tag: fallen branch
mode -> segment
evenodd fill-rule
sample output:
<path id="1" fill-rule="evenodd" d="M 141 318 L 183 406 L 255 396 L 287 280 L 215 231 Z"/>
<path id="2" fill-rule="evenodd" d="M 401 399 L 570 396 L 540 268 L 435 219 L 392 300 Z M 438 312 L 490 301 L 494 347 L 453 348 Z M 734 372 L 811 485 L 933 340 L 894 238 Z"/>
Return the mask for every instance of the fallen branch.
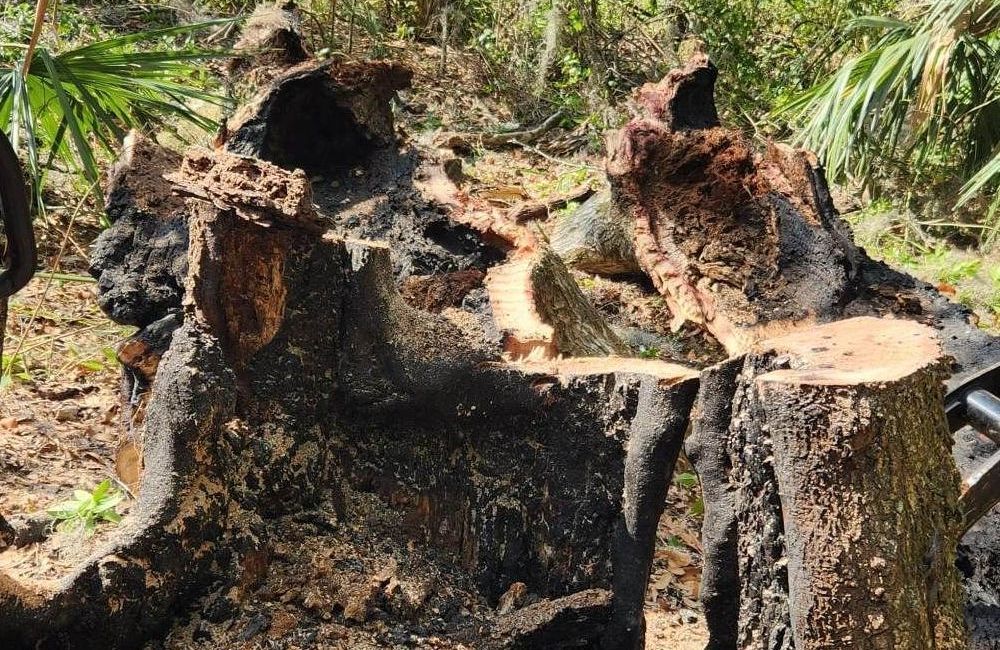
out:
<path id="1" fill-rule="evenodd" d="M 471 151 L 476 144 L 488 148 L 500 148 L 511 145 L 528 145 L 534 143 L 543 135 L 558 125 L 564 117 L 564 113 L 560 110 L 535 127 L 521 130 L 489 133 L 453 132 L 441 132 L 435 139 L 436 146 L 462 151 Z"/>
<path id="2" fill-rule="evenodd" d="M 589 183 L 577 187 L 563 194 L 541 201 L 528 201 L 519 203 L 511 207 L 507 214 L 507 218 L 519 224 L 529 221 L 547 219 L 552 212 L 566 207 L 569 203 L 584 201 L 595 193 Z"/>

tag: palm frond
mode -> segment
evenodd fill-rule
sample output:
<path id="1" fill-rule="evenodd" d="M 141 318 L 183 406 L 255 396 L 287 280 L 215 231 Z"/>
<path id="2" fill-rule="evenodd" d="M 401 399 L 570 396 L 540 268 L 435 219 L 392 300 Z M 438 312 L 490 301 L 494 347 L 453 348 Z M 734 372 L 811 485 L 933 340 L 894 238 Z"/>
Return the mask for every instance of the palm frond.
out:
<path id="1" fill-rule="evenodd" d="M 920 4 L 910 19 L 869 16 L 853 20 L 844 32 L 849 36 L 840 52 L 843 62 L 830 78 L 798 95 L 776 111 L 798 125 L 800 143 L 816 151 L 833 177 L 853 176 L 875 190 L 881 181 L 880 175 L 893 161 L 902 168 L 921 169 L 926 163 L 943 164 L 967 183 L 958 201 L 967 201 L 976 193 L 995 188 L 999 181 L 995 154 L 1000 142 L 1000 104 L 997 97 L 1000 78 L 1000 52 L 997 47 L 1000 28 L 1000 4 L 986 0 L 933 0 Z M 858 34 L 873 34 L 877 40 L 861 54 L 851 54 Z"/>
<path id="2" fill-rule="evenodd" d="M 58 161 L 80 174 L 95 189 L 99 175 L 98 148 L 113 155 L 126 130 L 163 126 L 172 120 L 189 122 L 209 130 L 216 124 L 190 108 L 193 100 L 223 106 L 229 101 L 191 81 L 202 76 L 197 64 L 209 59 L 228 56 L 226 52 L 191 47 L 167 48 L 165 44 L 226 21 L 211 22 L 153 30 L 107 39 L 60 53 L 54 53 L 43 47 L 28 48 L 32 59 L 0 72 L 0 127 L 8 133 L 15 148 L 25 155 L 29 174 L 35 187 L 35 202 L 39 214 L 44 212 L 40 189 L 43 178 L 54 162 Z M 157 43 L 153 49 L 137 49 L 141 43 Z"/>

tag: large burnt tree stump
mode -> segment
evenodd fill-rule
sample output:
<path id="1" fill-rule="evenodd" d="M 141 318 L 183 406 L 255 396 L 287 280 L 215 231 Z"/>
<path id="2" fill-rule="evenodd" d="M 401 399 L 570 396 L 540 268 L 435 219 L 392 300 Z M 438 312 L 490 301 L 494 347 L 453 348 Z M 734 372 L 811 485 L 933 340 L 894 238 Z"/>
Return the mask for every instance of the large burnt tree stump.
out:
<path id="1" fill-rule="evenodd" d="M 269 545 L 263 520 L 312 505 L 324 489 L 338 484 L 378 494 L 402 512 L 411 538 L 444 549 L 475 576 L 487 598 L 495 599 L 518 581 L 539 595 L 558 598 L 597 587 L 607 590 L 609 606 L 585 611 L 588 623 L 563 643 L 638 649 L 643 641 L 642 605 L 664 494 L 697 388 L 696 372 L 657 361 L 583 358 L 522 365 L 505 362 L 497 351 L 448 319 L 407 306 L 396 290 L 388 246 L 323 236 L 306 177 L 256 159 L 194 149 L 170 178 L 185 201 L 189 236 L 182 321 L 155 364 L 143 416 L 134 421 L 144 463 L 137 504 L 112 539 L 73 574 L 55 586 L 0 581 L 0 638 L 13 647 L 131 648 L 160 633 L 178 607 L 219 579 L 241 583 L 266 561 Z"/>
<path id="2" fill-rule="evenodd" d="M 956 558 L 958 480 L 940 406 L 945 352 L 965 371 L 996 351 L 996 344 L 970 326 L 961 311 L 927 288 L 870 260 L 853 242 L 832 206 L 820 168 L 809 154 L 777 146 L 758 156 L 743 138 L 721 127 L 711 98 L 715 69 L 701 58 L 638 92 L 638 116 L 610 139 L 610 203 L 576 215 L 585 233 L 561 232 L 550 251 L 533 237 L 510 237 L 501 251 L 476 232 L 476 218 L 451 219 L 444 180 L 426 168 L 420 149 L 398 143 L 388 101 L 410 76 L 393 63 L 307 62 L 277 71 L 271 84 L 230 120 L 214 151 L 193 148 L 182 160 L 135 139 L 115 174 L 109 206 L 115 221 L 93 256 L 104 308 L 115 318 L 142 328 L 119 352 L 126 367 L 129 439 L 141 459 L 138 498 L 127 518 L 87 560 L 58 582 L 35 583 L 0 574 L 0 642 L 12 647 L 133 648 L 161 633 L 192 598 L 218 588 L 251 589 L 272 554 L 269 519 L 311 508 L 329 491 L 373 495 L 399 513 L 407 542 L 436 548 L 474 577 L 482 596 L 493 605 L 517 585 L 542 599 L 463 636 L 491 647 L 590 647 L 637 650 L 643 646 L 643 601 L 666 490 L 694 406 L 690 453 L 702 478 L 706 507 L 704 588 L 712 648 L 959 647 L 964 636 Z M 644 271 L 670 305 L 677 322 L 693 321 L 724 344 L 734 358 L 704 372 L 635 357 L 573 282 L 563 262 L 608 273 Z M 486 279 L 432 314 L 406 303 L 396 287 L 445 277 Z"/>

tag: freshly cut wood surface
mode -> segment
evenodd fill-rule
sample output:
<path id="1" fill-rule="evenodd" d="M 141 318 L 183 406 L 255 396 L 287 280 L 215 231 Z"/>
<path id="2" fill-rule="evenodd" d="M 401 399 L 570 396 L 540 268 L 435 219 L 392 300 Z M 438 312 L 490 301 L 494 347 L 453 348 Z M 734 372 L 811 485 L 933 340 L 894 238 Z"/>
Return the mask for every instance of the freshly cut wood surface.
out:
<path id="1" fill-rule="evenodd" d="M 505 264 L 491 268 L 485 280 L 495 321 L 503 336 L 505 352 L 513 359 L 549 359 L 561 356 L 628 355 L 630 349 L 611 329 L 577 286 L 560 259 L 549 249 L 542 247 L 529 251 L 522 251 Z"/>
<path id="2" fill-rule="evenodd" d="M 941 347 L 934 330 L 913 321 L 868 317 L 859 317 L 804 329 L 757 344 L 759 350 L 772 350 L 775 354 L 788 356 L 790 368 L 777 370 L 760 376 L 759 380 L 804 385 L 853 385 L 900 380 L 921 370 L 939 365 L 942 354 Z M 936 409 L 937 405 L 928 405 Z"/>

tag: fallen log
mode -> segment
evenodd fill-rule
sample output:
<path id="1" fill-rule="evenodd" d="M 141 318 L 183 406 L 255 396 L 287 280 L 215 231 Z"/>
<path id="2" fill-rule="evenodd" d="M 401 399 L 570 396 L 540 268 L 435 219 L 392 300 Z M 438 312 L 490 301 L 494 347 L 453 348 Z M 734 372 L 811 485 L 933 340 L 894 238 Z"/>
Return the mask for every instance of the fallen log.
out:
<path id="1" fill-rule="evenodd" d="M 569 266 L 582 271 L 609 276 L 639 273 L 641 269 L 635 256 L 631 225 L 615 208 L 608 192 L 599 192 L 585 202 L 577 209 L 555 222 L 549 240 L 551 247 Z"/>
<path id="2" fill-rule="evenodd" d="M 550 359 L 559 356 L 628 356 L 630 351 L 583 295 L 559 258 L 549 249 L 541 248 L 516 255 L 511 261 L 491 269 L 485 279 L 494 319 L 502 335 L 504 351 L 514 359 Z"/>
<path id="3" fill-rule="evenodd" d="M 508 220 L 518 224 L 530 221 L 547 219 L 553 211 L 561 209 L 574 202 L 586 200 L 594 193 L 588 183 L 564 193 L 541 201 L 524 201 L 512 206 L 507 215 Z"/>
<path id="4" fill-rule="evenodd" d="M 470 133 L 442 132 L 435 137 L 435 144 L 440 147 L 465 152 L 474 150 L 474 145 L 490 148 L 500 148 L 512 145 L 522 146 L 534 143 L 546 133 L 558 126 L 565 116 L 562 111 L 558 111 L 534 127 L 509 131 L 503 131 L 492 133 Z"/>

